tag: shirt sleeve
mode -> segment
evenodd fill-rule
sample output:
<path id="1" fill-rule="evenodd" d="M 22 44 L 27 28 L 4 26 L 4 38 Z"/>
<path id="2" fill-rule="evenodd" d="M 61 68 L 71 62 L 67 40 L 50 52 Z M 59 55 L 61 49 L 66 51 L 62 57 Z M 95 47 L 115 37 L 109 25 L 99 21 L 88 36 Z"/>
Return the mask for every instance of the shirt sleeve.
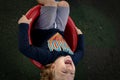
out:
<path id="1" fill-rule="evenodd" d="M 44 65 L 51 63 L 53 63 L 58 57 L 62 56 L 67 55 L 67 53 L 54 51 L 52 52 L 47 51 L 49 50 L 43 50 L 45 49 L 41 47 L 37 47 L 29 44 L 28 33 L 28 31 L 29 25 L 25 23 L 21 23 L 20 25 L 19 23 L 19 31 L 18 36 L 19 36 L 18 40 L 19 40 L 18 44 L 19 48 L 19 51 L 24 54 L 24 55 L 37 61 Z"/>
<path id="2" fill-rule="evenodd" d="M 83 57 L 84 55 L 84 35 L 82 34 L 79 35 L 78 36 L 78 43 L 76 51 L 75 50 L 74 55 L 71 55 L 73 61 L 76 66 Z"/>

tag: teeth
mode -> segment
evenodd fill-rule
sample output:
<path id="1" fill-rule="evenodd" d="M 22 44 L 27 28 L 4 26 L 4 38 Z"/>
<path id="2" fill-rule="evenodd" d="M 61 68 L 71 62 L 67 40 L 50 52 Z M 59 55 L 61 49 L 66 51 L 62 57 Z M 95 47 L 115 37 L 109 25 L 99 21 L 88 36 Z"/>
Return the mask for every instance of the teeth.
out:
<path id="1" fill-rule="evenodd" d="M 71 61 L 70 60 L 66 60 L 65 63 L 66 64 L 71 64 Z"/>

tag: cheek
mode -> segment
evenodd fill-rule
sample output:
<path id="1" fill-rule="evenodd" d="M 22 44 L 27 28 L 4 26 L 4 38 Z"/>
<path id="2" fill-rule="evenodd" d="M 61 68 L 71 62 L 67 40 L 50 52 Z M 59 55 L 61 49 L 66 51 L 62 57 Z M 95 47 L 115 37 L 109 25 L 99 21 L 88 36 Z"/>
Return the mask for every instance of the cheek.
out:
<path id="1" fill-rule="evenodd" d="M 76 71 L 75 66 L 73 66 L 74 73 Z"/>
<path id="2" fill-rule="evenodd" d="M 66 64 L 63 62 L 61 62 L 60 67 L 62 69 L 66 69 Z"/>
<path id="3" fill-rule="evenodd" d="M 74 72 L 76 70 L 75 67 L 74 63 L 72 63 L 73 69 Z"/>
<path id="4" fill-rule="evenodd" d="M 63 65 L 65 65 L 64 59 L 61 59 L 57 61 L 56 64 L 60 66 Z"/>
<path id="5" fill-rule="evenodd" d="M 60 61 L 55 64 L 58 66 L 64 66 L 66 64 L 62 61 Z"/>
<path id="6" fill-rule="evenodd" d="M 59 66 L 57 66 L 60 70 L 67 67 L 66 66 L 65 64 L 61 62 L 61 63 L 57 65 Z"/>
<path id="7" fill-rule="evenodd" d="M 59 64 L 58 66 L 57 64 L 55 70 L 58 70 L 55 72 L 61 72 L 66 69 L 66 66 L 63 64 Z"/>
<path id="8" fill-rule="evenodd" d="M 64 57 L 61 57 L 55 61 L 56 68 L 57 67 L 65 67 Z"/>

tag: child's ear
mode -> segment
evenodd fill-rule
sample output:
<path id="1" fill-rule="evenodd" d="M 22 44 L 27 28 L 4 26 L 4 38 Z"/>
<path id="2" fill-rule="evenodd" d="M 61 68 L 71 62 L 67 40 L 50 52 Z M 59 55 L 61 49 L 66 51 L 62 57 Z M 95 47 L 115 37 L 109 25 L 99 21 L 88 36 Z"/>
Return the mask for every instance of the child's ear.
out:
<path id="1" fill-rule="evenodd" d="M 52 63 L 51 67 L 52 71 L 55 67 L 55 63 Z"/>

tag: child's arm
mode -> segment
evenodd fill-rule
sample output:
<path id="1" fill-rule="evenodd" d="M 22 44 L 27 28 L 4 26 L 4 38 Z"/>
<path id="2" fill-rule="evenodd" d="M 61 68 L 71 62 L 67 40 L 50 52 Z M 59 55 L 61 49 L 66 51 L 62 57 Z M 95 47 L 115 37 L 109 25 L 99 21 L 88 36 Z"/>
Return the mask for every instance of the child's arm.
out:
<path id="1" fill-rule="evenodd" d="M 59 52 L 56 51 L 50 52 L 46 50 L 43 49 L 45 48 L 40 47 L 36 47 L 32 45 L 29 45 L 28 34 L 29 23 L 30 23 L 32 19 L 28 20 L 24 15 L 18 22 L 19 26 L 19 48 L 20 52 L 24 54 L 26 56 L 30 58 L 34 59 L 44 65 L 54 62 L 59 56 L 63 55 L 67 55 L 67 53 Z"/>
<path id="2" fill-rule="evenodd" d="M 84 55 L 84 36 L 80 29 L 79 30 L 76 26 L 76 30 L 78 35 L 78 41 L 77 48 L 74 54 L 75 55 L 71 55 L 73 61 L 76 66 L 83 57 Z"/>

